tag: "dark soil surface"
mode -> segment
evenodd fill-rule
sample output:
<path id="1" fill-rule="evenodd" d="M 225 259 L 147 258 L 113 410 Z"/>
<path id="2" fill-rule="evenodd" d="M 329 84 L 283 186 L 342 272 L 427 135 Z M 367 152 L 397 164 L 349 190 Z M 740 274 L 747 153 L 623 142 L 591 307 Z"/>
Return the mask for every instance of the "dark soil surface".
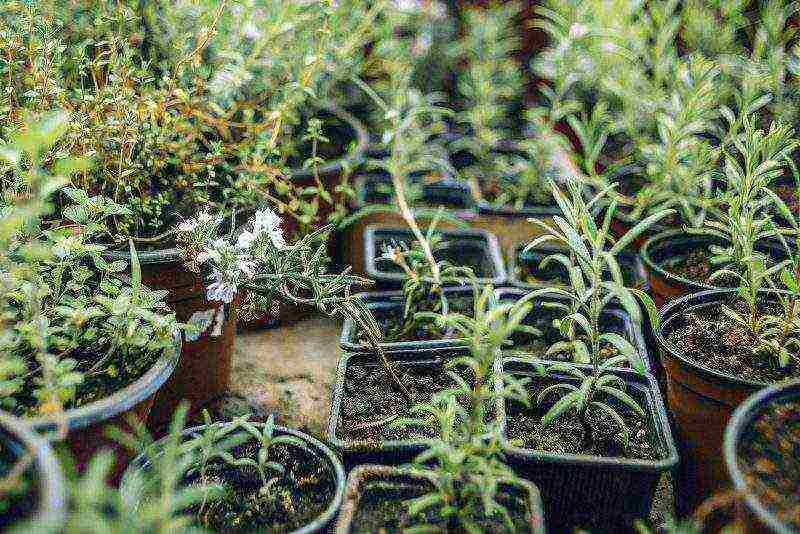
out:
<path id="1" fill-rule="evenodd" d="M 337 433 L 342 440 L 374 441 L 397 440 L 414 440 L 435 437 L 437 431 L 429 427 L 392 427 L 392 421 L 398 417 L 414 417 L 409 412 L 409 406 L 401 394 L 390 387 L 391 380 L 382 366 L 373 364 L 367 365 L 355 363 L 351 360 L 346 371 L 343 397 L 338 423 Z M 408 365 L 395 365 L 395 370 L 402 381 L 412 393 L 414 404 L 429 402 L 434 393 L 455 385 L 453 381 L 446 373 L 445 363 L 421 363 Z M 470 376 L 466 372 L 458 371 L 466 379 Z"/>
<path id="2" fill-rule="evenodd" d="M 672 256 L 661 264 L 662 268 L 673 275 L 696 282 L 716 286 L 726 286 L 724 278 L 713 281 L 709 279 L 713 273 L 723 267 L 719 265 L 715 266 L 711 264 L 711 253 L 706 245 L 695 247 L 684 253 Z"/>
<path id="3" fill-rule="evenodd" d="M 432 321 L 417 321 L 411 330 L 406 329 L 406 321 L 404 317 L 404 304 L 391 309 L 378 309 L 373 311 L 376 320 L 381 327 L 385 342 L 407 342 L 449 339 L 453 337 L 452 332 L 443 331 Z M 448 303 L 450 312 L 463 313 L 471 313 L 473 302 L 473 297 L 460 297 L 456 298 L 450 297 Z M 438 302 L 427 303 L 423 307 L 426 312 L 442 313 Z M 366 336 L 359 330 L 357 337 L 359 343 L 368 343 Z"/>
<path id="4" fill-rule="evenodd" d="M 754 335 L 723 313 L 720 303 L 683 314 L 671 325 L 666 337 L 680 352 L 691 360 L 725 374 L 748 380 L 766 383 L 774 383 L 788 378 L 800 376 L 800 368 L 797 364 L 797 357 L 784 368 L 779 367 L 773 356 L 757 352 L 758 342 Z M 747 316 L 747 309 L 743 301 L 735 301 L 729 305 L 741 315 Z M 782 313 L 778 305 L 763 305 L 762 311 L 778 315 Z"/>
<path id="5" fill-rule="evenodd" d="M 443 532 L 463 532 L 455 525 L 448 525 L 433 509 L 423 517 L 412 517 L 408 515 L 406 501 L 423 495 L 429 490 L 420 483 L 392 481 L 371 481 L 363 484 L 359 502 L 353 520 L 353 534 L 363 534 L 385 532 L 399 532 L 406 528 L 421 524 L 436 525 Z M 527 503 L 521 491 L 507 491 L 498 496 L 498 500 L 509 512 L 515 525 L 514 532 L 529 532 Z M 506 533 L 507 529 L 500 522 L 496 523 L 483 520 L 478 522 L 483 532 L 490 533 Z"/>
<path id="6" fill-rule="evenodd" d="M 788 525 L 791 531 L 800 531 L 800 399 L 792 402 L 776 402 L 757 420 L 743 437 L 738 450 L 739 461 L 749 488 L 766 508 L 775 514 L 777 518 Z"/>
<path id="7" fill-rule="evenodd" d="M 445 240 L 440 243 L 434 251 L 434 256 L 437 261 L 444 261 L 454 266 L 470 268 L 477 278 L 492 278 L 496 275 L 492 259 L 487 254 L 482 242 L 475 239 L 461 239 L 456 236 L 451 237 L 445 236 Z M 393 245 L 404 241 L 408 244 L 408 240 L 401 238 L 385 238 L 376 240 L 376 251 L 375 258 L 379 257 L 384 247 Z M 389 273 L 403 273 L 402 269 L 390 261 L 377 261 L 377 267 L 379 271 Z"/>
<path id="8" fill-rule="evenodd" d="M 634 412 L 625 406 L 606 398 L 602 399 L 616 409 L 625 421 L 630 434 L 630 440 L 626 448 L 618 426 L 605 412 L 589 410 L 589 417 L 592 430 L 592 439 L 587 439 L 574 409 L 567 411 L 553 421 L 545 430 L 539 421 L 559 398 L 554 393 L 540 405 L 533 404 L 531 409 L 514 402 L 507 402 L 507 436 L 509 440 L 524 448 L 561 454 L 578 454 L 635 459 L 657 460 L 663 457 L 663 452 L 658 449 L 647 423 Z M 553 377 L 533 377 L 526 388 L 531 399 L 535 399 L 540 390 L 559 381 Z"/>
<path id="9" fill-rule="evenodd" d="M 221 532 L 269 532 L 280 533 L 295 530 L 313 521 L 329 504 L 335 492 L 335 478 L 322 461 L 313 454 L 294 446 L 280 444 L 269 449 L 270 460 L 277 462 L 284 467 L 285 473 L 269 472 L 267 476 L 274 477 L 266 490 L 255 467 L 245 466 L 236 467 L 217 461 L 209 466 L 207 476 L 209 481 L 221 484 L 226 492 L 222 498 L 211 499 L 203 506 L 191 510 L 200 525 Z M 232 450 L 234 458 L 256 458 L 257 447 L 251 442 Z M 192 483 L 198 480 L 197 474 L 186 483 Z"/>

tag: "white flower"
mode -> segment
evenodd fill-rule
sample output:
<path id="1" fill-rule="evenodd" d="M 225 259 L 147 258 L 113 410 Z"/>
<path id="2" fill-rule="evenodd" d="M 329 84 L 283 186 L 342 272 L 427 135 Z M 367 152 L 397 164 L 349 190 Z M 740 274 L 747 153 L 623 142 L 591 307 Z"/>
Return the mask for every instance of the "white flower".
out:
<path id="1" fill-rule="evenodd" d="M 237 289 L 236 285 L 230 282 L 222 280 L 217 280 L 209 285 L 207 288 L 206 295 L 207 300 L 212 301 L 220 301 L 226 303 L 231 303 L 235 297 Z"/>
<path id="2" fill-rule="evenodd" d="M 256 262 L 248 259 L 242 258 L 237 259 L 237 267 L 238 271 L 242 273 L 246 278 L 251 278 L 254 276 L 256 267 Z"/>
<path id="3" fill-rule="evenodd" d="M 237 238 L 236 247 L 240 249 L 249 249 L 257 237 L 256 233 L 244 230 Z"/>
<path id="4" fill-rule="evenodd" d="M 281 220 L 279 216 L 268 208 L 264 210 L 258 210 L 255 215 L 254 228 L 254 233 L 257 234 L 267 232 L 273 244 L 277 248 L 283 248 L 287 245 L 281 227 Z"/>
<path id="5" fill-rule="evenodd" d="M 257 40 L 264 34 L 252 20 L 245 25 L 243 30 L 244 36 L 252 40 Z"/>
<path id="6" fill-rule="evenodd" d="M 588 33 L 589 29 L 586 25 L 579 23 L 573 23 L 570 27 L 569 34 L 571 38 L 576 39 L 580 38 L 584 36 Z"/>
<path id="7" fill-rule="evenodd" d="M 194 231 L 198 226 L 198 221 L 195 219 L 187 219 L 178 224 L 177 231 L 181 233 L 190 233 Z"/>
<path id="8" fill-rule="evenodd" d="M 400 11 L 407 13 L 412 13 L 420 11 L 422 7 L 422 4 L 420 0 L 395 0 L 395 4 Z"/>

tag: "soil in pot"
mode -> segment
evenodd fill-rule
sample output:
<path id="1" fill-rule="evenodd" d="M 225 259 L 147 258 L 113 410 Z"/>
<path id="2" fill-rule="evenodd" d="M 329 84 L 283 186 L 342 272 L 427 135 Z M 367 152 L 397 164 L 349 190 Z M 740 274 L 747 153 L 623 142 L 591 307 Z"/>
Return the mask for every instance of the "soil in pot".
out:
<path id="1" fill-rule="evenodd" d="M 531 409 L 514 402 L 507 402 L 507 438 L 516 445 L 529 449 L 559 454 L 570 454 L 648 460 L 658 460 L 664 457 L 650 434 L 647 422 L 626 406 L 621 403 L 608 399 L 609 404 L 623 417 L 630 432 L 627 447 L 616 423 L 604 412 L 595 410 L 589 412 L 589 420 L 593 437 L 586 439 L 575 409 L 569 410 L 557 418 L 546 428 L 542 428 L 540 420 L 558 399 L 553 396 L 540 404 L 533 403 Z M 530 399 L 534 399 L 542 389 L 560 381 L 549 376 L 533 377 L 526 387 Z"/>
<path id="2" fill-rule="evenodd" d="M 351 360 L 345 373 L 344 388 L 337 426 L 337 435 L 339 439 L 347 441 L 377 441 L 400 440 L 416 441 L 437 436 L 432 427 L 394 427 L 391 422 L 398 418 L 413 417 L 409 410 L 412 405 L 429 402 L 433 394 L 457 384 L 446 374 L 445 359 L 440 360 L 427 360 L 394 367 L 395 371 L 412 394 L 413 401 L 410 406 L 402 395 L 387 386 L 392 381 L 383 367 L 376 363 L 364 363 Z M 468 382 L 471 378 L 471 374 L 461 369 L 454 370 Z"/>
<path id="3" fill-rule="evenodd" d="M 220 498 L 209 499 L 205 505 L 190 510 L 199 526 L 221 532 L 242 533 L 248 532 L 279 533 L 294 531 L 310 523 L 322 514 L 333 499 L 336 489 L 336 478 L 319 457 L 296 446 L 280 444 L 269 448 L 269 458 L 284 467 L 284 473 L 268 472 L 271 478 L 265 491 L 258 471 L 252 466 L 232 466 L 219 461 L 208 465 L 207 481 L 223 485 L 224 495 Z M 231 454 L 236 458 L 256 458 L 257 448 L 253 441 L 232 449 Z M 199 479 L 195 474 L 184 482 L 190 485 Z"/>
<path id="4" fill-rule="evenodd" d="M 373 314 L 380 327 L 384 337 L 382 341 L 391 343 L 400 342 L 410 342 L 449 339 L 453 337 L 452 332 L 444 331 L 431 321 L 417 321 L 412 328 L 407 327 L 404 317 L 404 305 L 398 305 L 397 307 L 373 309 Z M 449 312 L 471 315 L 474 301 L 472 297 L 462 296 L 449 296 L 447 300 Z M 419 311 L 442 313 L 441 306 L 438 301 L 434 302 L 429 300 Z M 359 344 L 368 344 L 368 338 L 359 330 L 357 338 Z"/>
<path id="5" fill-rule="evenodd" d="M 751 424 L 750 428 L 742 437 L 737 454 L 747 487 L 754 493 L 757 498 L 776 518 L 790 527 L 791 531 L 800 531 L 800 399 L 795 399 L 789 402 L 782 400 L 775 402 Z"/>
<path id="6" fill-rule="evenodd" d="M 428 511 L 424 518 L 409 516 L 406 501 L 422 496 L 429 492 L 431 485 L 420 480 L 408 481 L 394 481 L 374 480 L 361 483 L 358 505 L 353 516 L 351 534 L 367 534 L 379 532 L 398 532 L 422 523 L 438 526 L 442 532 L 454 532 L 435 509 Z M 530 527 L 525 493 L 515 488 L 507 487 L 505 491 L 498 494 L 498 502 L 507 509 L 515 526 L 514 532 L 530 532 Z M 501 524 L 481 518 L 475 521 L 485 533 L 506 533 L 507 529 Z"/>
<path id="7" fill-rule="evenodd" d="M 560 263 L 552 262 L 544 268 L 540 267 L 541 262 L 549 255 L 565 251 L 566 249 L 542 247 L 525 251 L 523 246 L 516 249 L 516 264 L 515 275 L 518 281 L 524 284 L 535 285 L 569 285 L 569 276 L 565 267 Z M 622 277 L 626 287 L 644 289 L 645 281 L 638 258 L 632 255 L 623 254 L 618 259 Z M 610 273 L 606 273 L 610 281 Z"/>
<path id="8" fill-rule="evenodd" d="M 721 302 L 683 312 L 673 320 L 665 338 L 690 360 L 724 374 L 755 382 L 770 383 L 777 382 L 788 378 L 800 376 L 800 368 L 796 358 L 784 367 L 780 367 L 775 359 L 768 354 L 755 353 L 754 348 L 758 346 L 758 341 L 748 329 L 737 323 L 723 312 Z M 727 305 L 745 317 L 749 314 L 746 304 L 741 299 L 728 297 Z M 779 316 L 782 312 L 778 304 L 762 302 L 760 306 L 762 313 L 771 313 Z"/>
<path id="9" fill-rule="evenodd" d="M 463 240 L 457 237 L 443 241 L 434 251 L 434 257 L 439 261 L 444 261 L 452 265 L 470 268 L 477 278 L 493 278 L 497 276 L 492 258 L 488 256 L 484 247 L 481 243 L 474 240 Z M 381 272 L 396 274 L 404 273 L 400 267 L 389 261 L 380 261 L 377 265 Z M 384 247 L 396 245 L 399 240 L 395 238 L 376 239 L 376 251 L 382 251 Z M 379 257 L 380 253 L 374 256 Z"/>

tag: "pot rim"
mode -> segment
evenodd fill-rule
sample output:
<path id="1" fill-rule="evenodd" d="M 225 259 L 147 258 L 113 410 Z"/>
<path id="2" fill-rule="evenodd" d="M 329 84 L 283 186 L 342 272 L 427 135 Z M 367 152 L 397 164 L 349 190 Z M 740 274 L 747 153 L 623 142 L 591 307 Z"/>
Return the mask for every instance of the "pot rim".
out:
<path id="1" fill-rule="evenodd" d="M 643 375 L 628 369 L 613 368 L 612 372 L 625 378 L 628 385 L 635 384 L 645 391 L 648 410 L 656 427 L 651 429 L 664 448 L 665 457 L 659 460 L 648 460 L 565 453 L 555 453 L 524 448 L 511 445 L 506 435 L 507 421 L 504 398 L 499 395 L 496 401 L 496 412 L 500 426 L 502 445 L 507 452 L 517 455 L 529 461 L 583 467 L 614 469 L 642 472 L 659 473 L 674 468 L 679 462 L 679 457 L 667 417 L 663 401 L 655 378 L 649 372 Z M 502 377 L 505 363 L 521 363 L 531 365 L 535 362 L 547 363 L 549 360 L 532 359 L 512 357 L 503 357 L 495 360 L 495 389 L 503 389 Z M 589 368 L 589 364 L 574 364 L 580 368 Z"/>
<path id="2" fill-rule="evenodd" d="M 352 524 L 352 518 L 361 495 L 360 486 L 370 476 L 383 478 L 396 477 L 420 480 L 432 483 L 436 476 L 432 472 L 409 466 L 391 466 L 376 464 L 360 464 L 352 469 L 348 475 L 346 485 L 346 494 L 334 532 L 338 534 L 349 534 L 349 530 L 345 529 Z M 532 528 L 531 533 L 540 534 L 546 532 L 545 525 L 544 510 L 539 489 L 533 482 L 520 478 L 511 478 L 501 477 L 498 482 L 510 486 L 516 486 L 523 490 L 528 496 L 527 501 L 531 515 L 539 511 L 541 518 L 537 528 Z"/>
<path id="3" fill-rule="evenodd" d="M 69 431 L 80 429 L 112 418 L 129 410 L 141 402 L 155 394 L 174 372 L 180 359 L 182 343 L 180 332 L 175 332 L 173 336 L 173 345 L 155 361 L 147 372 L 136 380 L 108 396 L 81 406 L 67 410 L 62 415 Z M 38 431 L 46 431 L 54 428 L 61 421 L 57 419 L 46 417 L 24 419 L 30 426 Z"/>
<path id="4" fill-rule="evenodd" d="M 67 492 L 63 473 L 60 465 L 48 441 L 36 434 L 26 421 L 0 410 L 0 426 L 11 436 L 20 441 L 22 446 L 34 453 L 34 466 L 37 471 L 39 484 L 38 507 L 34 515 L 31 519 L 37 523 L 56 528 L 63 524 L 66 518 L 66 512 Z"/>
<path id="5" fill-rule="evenodd" d="M 639 252 L 640 259 L 649 270 L 668 280 L 676 281 L 696 291 L 710 290 L 719 288 L 719 286 L 715 286 L 701 282 L 698 282 L 669 272 L 652 259 L 651 249 L 654 249 L 663 242 L 677 238 L 682 241 L 696 241 L 700 243 L 704 242 L 715 241 L 710 236 L 699 234 L 689 234 L 680 229 L 673 229 L 660 232 L 646 240 Z"/>
<path id="6" fill-rule="evenodd" d="M 322 102 L 319 106 L 320 109 L 333 115 L 347 123 L 355 132 L 356 146 L 339 157 L 323 165 L 316 170 L 316 173 L 323 175 L 340 172 L 346 166 L 354 168 L 364 161 L 366 151 L 369 145 L 369 135 L 363 123 L 353 115 L 344 109 L 332 102 Z M 288 176 L 289 180 L 310 178 L 314 176 L 315 171 L 311 169 L 296 168 L 289 171 Z"/>
<path id="7" fill-rule="evenodd" d="M 710 301 L 718 303 L 719 299 L 711 300 L 714 296 L 732 295 L 736 293 L 737 288 L 714 288 L 688 294 L 672 301 L 663 307 L 659 313 L 659 327 L 654 330 L 655 339 L 662 352 L 666 351 L 669 355 L 685 365 L 690 367 L 702 375 L 726 382 L 731 382 L 757 390 L 773 383 L 750 380 L 727 374 L 692 360 L 684 355 L 679 349 L 669 342 L 664 335 L 665 327 L 681 312 L 680 307 L 690 308 L 693 301 L 698 301 L 697 305 Z M 768 294 L 773 293 L 788 293 L 782 290 L 766 290 L 762 289 L 760 293 Z"/>
<path id="8" fill-rule="evenodd" d="M 498 239 L 494 234 L 486 230 L 470 228 L 471 229 L 447 229 L 440 231 L 443 236 L 452 236 L 451 241 L 457 241 L 461 238 L 471 238 L 476 240 L 478 246 L 483 249 L 492 265 L 493 277 L 476 277 L 477 284 L 492 284 L 496 287 L 503 285 L 507 278 L 507 274 L 500 250 Z M 364 231 L 365 262 L 366 272 L 369 278 L 387 283 L 397 283 L 405 279 L 405 273 L 380 272 L 377 267 L 376 233 L 381 232 L 387 232 L 401 234 L 408 234 L 413 241 L 413 233 L 406 227 L 400 227 L 378 224 L 370 224 Z"/>
<path id="9" fill-rule="evenodd" d="M 303 441 L 318 453 L 321 453 L 321 459 L 326 460 L 333 473 L 336 480 L 336 488 L 329 504 L 314 520 L 302 527 L 287 534 L 310 534 L 319 531 L 322 526 L 330 523 L 338 512 L 344 498 L 345 486 L 345 474 L 343 465 L 334 452 L 326 445 L 316 438 L 298 430 L 278 425 L 274 426 L 276 432 L 290 435 Z M 133 471 L 146 468 L 149 464 L 148 452 L 158 453 L 162 448 L 168 436 L 152 444 L 147 451 L 140 453 L 131 461 L 122 478 L 120 489 L 127 486 L 126 482 Z M 197 425 L 183 430 L 181 437 L 188 437 L 204 428 L 207 425 Z M 250 421 L 255 427 L 263 427 L 266 423 L 258 421 Z M 229 423 L 224 421 L 219 421 L 211 424 L 219 426 Z M 136 498 L 135 494 L 128 497 Z"/>
<path id="10" fill-rule="evenodd" d="M 746 429 L 754 420 L 768 409 L 767 403 L 774 400 L 795 399 L 800 397 L 800 380 L 792 380 L 767 387 L 751 396 L 736 409 L 727 426 L 724 437 L 723 448 L 724 459 L 729 477 L 733 483 L 736 494 L 743 498 L 748 508 L 765 524 L 774 532 L 780 534 L 791 534 L 792 530 L 789 526 L 782 522 L 762 504 L 755 494 L 748 490 L 739 462 L 737 451 L 738 446 Z"/>

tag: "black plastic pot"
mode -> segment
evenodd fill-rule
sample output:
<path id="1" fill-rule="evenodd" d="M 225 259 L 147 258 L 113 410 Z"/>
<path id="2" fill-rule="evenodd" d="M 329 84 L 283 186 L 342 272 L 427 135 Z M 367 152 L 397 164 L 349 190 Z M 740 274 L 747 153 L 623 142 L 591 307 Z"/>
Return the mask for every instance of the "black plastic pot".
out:
<path id="1" fill-rule="evenodd" d="M 396 484 L 402 487 L 418 487 L 431 488 L 435 477 L 433 472 L 378 465 L 360 465 L 352 470 L 348 476 L 345 497 L 335 530 L 335 534 L 349 534 L 353 532 L 353 523 L 363 493 L 368 485 L 372 483 L 382 484 Z M 546 531 L 541 499 L 538 488 L 529 482 L 523 480 L 515 481 L 501 482 L 500 489 L 520 491 L 526 495 L 526 499 L 529 510 L 529 519 L 530 529 L 526 531 L 532 534 L 544 534 Z"/>
<path id="2" fill-rule="evenodd" d="M 635 324 L 624 310 L 616 308 L 606 308 L 601 317 L 601 326 L 604 331 L 616 333 L 620 335 L 630 342 L 642 356 L 642 365 L 639 372 L 653 372 L 653 367 L 641 328 Z M 535 327 L 542 331 L 543 337 L 534 339 L 541 339 L 550 344 L 563 338 L 558 331 L 552 324 L 552 320 L 557 316 L 558 311 L 544 306 L 543 302 L 564 302 L 563 298 L 555 296 L 541 297 L 532 302 L 534 307 L 523 323 Z M 516 301 L 524 297 L 529 291 L 518 288 L 502 288 L 495 291 L 496 297 L 500 303 Z M 530 335 L 526 333 L 516 333 L 511 336 L 512 345 L 506 350 L 514 351 L 515 346 L 521 345 L 532 339 Z"/>
<path id="3" fill-rule="evenodd" d="M 126 387 L 105 398 L 63 412 L 63 424 L 67 432 L 66 443 L 80 468 L 84 467 L 95 453 L 102 448 L 113 448 L 117 453 L 117 474 L 121 473 L 128 458 L 127 452 L 118 444 L 106 436 L 106 429 L 110 427 L 129 428 L 128 418 L 132 416 L 142 422 L 147 422 L 150 411 L 158 392 L 171 376 L 177 367 L 181 352 L 181 339 L 176 334 L 174 348 L 161 356 L 144 375 Z M 26 419 L 26 423 L 39 432 L 54 435 L 60 428 L 56 420 L 45 418 Z"/>
<path id="4" fill-rule="evenodd" d="M 535 483 L 541 490 L 550 532 L 571 532 L 577 527 L 587 528 L 593 532 L 619 532 L 632 530 L 633 521 L 648 517 L 661 476 L 678 465 L 678 456 L 667 419 L 667 415 L 654 378 L 649 375 L 641 375 L 629 370 L 614 370 L 615 374 L 623 378 L 628 386 L 627 392 L 635 398 L 645 410 L 651 431 L 658 447 L 664 452 L 664 459 L 655 461 L 570 454 L 559 454 L 520 448 L 507 440 L 507 408 L 505 399 L 497 399 L 497 413 L 507 459 L 519 475 Z M 495 363 L 495 382 L 498 389 L 503 387 L 502 375 L 507 372 L 514 376 L 537 376 L 536 366 L 533 362 L 516 358 L 503 358 Z M 580 366 L 585 372 L 591 366 Z M 570 381 L 569 377 L 563 376 L 564 381 Z"/>
<path id="5" fill-rule="evenodd" d="M 388 465 L 398 465 L 410 462 L 427 447 L 423 441 L 397 440 L 380 441 L 370 440 L 351 440 L 343 438 L 339 426 L 345 391 L 346 376 L 350 366 L 360 366 L 366 368 L 368 372 L 380 372 L 382 365 L 377 356 L 370 353 L 357 353 L 355 354 L 344 354 L 340 360 L 334 385 L 330 416 L 327 433 L 327 440 L 342 458 L 345 466 L 348 470 L 357 465 L 370 463 Z M 459 353 L 459 350 L 441 349 L 425 349 L 413 351 L 393 353 L 389 356 L 398 375 L 405 369 L 413 367 L 420 368 L 441 369 L 444 361 Z M 392 386 L 388 381 L 386 387 L 389 391 Z M 399 396 L 400 392 L 393 392 Z"/>
<path id="6" fill-rule="evenodd" d="M 329 471 L 333 473 L 336 480 L 336 488 L 333 499 L 323 512 L 315 520 L 301 528 L 291 532 L 291 534 L 306 534 L 326 532 L 336 516 L 341 505 L 344 494 L 345 484 L 345 472 L 341 463 L 336 455 L 324 444 L 318 440 L 302 432 L 281 426 L 275 426 L 275 435 L 290 435 L 302 441 L 315 455 L 326 463 Z M 133 460 L 123 476 L 120 486 L 123 498 L 133 501 L 137 500 L 141 497 L 136 492 L 136 485 L 128 482 L 134 471 L 145 470 L 149 468 L 151 458 L 157 457 L 163 449 L 164 445 L 163 440 L 153 444 L 150 449 Z M 183 435 L 186 440 L 194 434 L 202 431 L 205 426 L 197 426 L 184 430 Z M 255 427 L 263 427 L 264 423 L 250 421 Z"/>
<path id="7" fill-rule="evenodd" d="M 640 249 L 640 256 L 646 271 L 652 295 L 656 303 L 659 307 L 681 296 L 717 288 L 718 286 L 692 280 L 674 274 L 666 270 L 663 266 L 666 261 L 676 258 L 700 247 L 720 246 L 726 244 L 723 240 L 715 236 L 687 234 L 684 230 L 669 230 L 658 234 L 647 240 Z M 774 259 L 778 261 L 785 259 L 786 255 L 779 242 L 762 242 L 757 245 L 757 249 L 768 254 Z"/>
<path id="8" fill-rule="evenodd" d="M 738 454 L 740 444 L 745 440 L 752 427 L 761 415 L 770 410 L 774 410 L 776 404 L 800 400 L 800 381 L 793 382 L 767 387 L 745 401 L 734 413 L 726 429 L 724 445 L 724 454 L 727 470 L 734 489 L 739 498 L 739 515 L 748 533 L 769 532 L 777 534 L 789 534 L 794 531 L 792 527 L 783 522 L 758 499 L 746 482 Z"/>
<path id="9" fill-rule="evenodd" d="M 542 245 L 524 251 L 525 245 L 520 245 L 515 250 L 515 254 L 509 255 L 509 277 L 512 284 L 517 287 L 528 289 L 538 288 L 548 284 L 548 282 L 536 283 L 529 283 L 522 279 L 523 268 L 534 273 L 536 279 L 549 280 L 562 285 L 569 285 L 569 277 L 567 271 L 561 264 L 554 262 L 545 269 L 540 269 L 540 264 L 543 259 L 552 254 L 567 251 L 562 247 L 551 245 Z M 640 258 L 635 254 L 627 252 L 621 252 L 617 258 L 626 287 L 648 290 L 647 276 Z"/>
<path id="10" fill-rule="evenodd" d="M 10 454 L 15 461 L 29 452 L 32 456 L 33 462 L 29 470 L 36 488 L 35 503 L 25 502 L 24 506 L 33 512 L 14 518 L 17 525 L 30 520 L 38 526 L 47 526 L 54 532 L 58 532 L 66 517 L 67 496 L 65 483 L 60 464 L 48 442 L 34 433 L 26 422 L 4 412 L 0 412 L 0 447 L 4 454 Z M 11 516 L 18 515 L 13 506 L 4 511 L 5 519 L 0 524 L 4 524 Z"/>
<path id="11" fill-rule="evenodd" d="M 768 385 L 723 373 L 691 360 L 667 340 L 668 332 L 672 330 L 685 312 L 712 307 L 735 296 L 736 289 L 715 289 L 688 295 L 670 303 L 660 311 L 660 327 L 656 335 L 667 380 L 667 399 L 681 449 L 682 462 L 679 485 L 683 490 L 678 496 L 679 513 L 689 514 L 702 502 L 726 486 L 727 476 L 722 453 L 722 442 L 726 426 L 734 410 L 751 395 Z"/>
<path id="12" fill-rule="evenodd" d="M 378 211 L 373 211 L 361 216 L 339 231 L 339 251 L 341 264 L 351 266 L 355 274 L 366 274 L 364 235 L 367 227 L 374 224 L 390 227 L 404 228 L 405 222 L 394 204 L 393 196 L 383 188 L 393 189 L 391 178 L 384 174 L 374 173 L 360 176 L 355 181 L 357 198 L 350 210 L 355 214 L 365 208 L 386 207 Z M 439 206 L 443 207 L 449 216 L 454 217 L 466 225 L 475 217 L 474 205 L 468 187 L 461 182 L 450 178 L 444 178 L 430 183 L 422 182 L 422 196 L 420 200 L 423 207 L 415 207 L 417 220 L 422 221 L 429 220 L 437 214 Z M 450 221 L 445 219 L 439 223 L 438 228 L 448 229 L 457 227 Z"/>
<path id="13" fill-rule="evenodd" d="M 506 279 L 506 273 L 496 236 L 488 232 L 479 230 L 446 230 L 441 232 L 444 242 L 435 253 L 438 259 L 446 260 L 456 266 L 472 266 L 479 284 L 492 284 L 496 286 L 502 285 Z M 405 279 L 405 273 L 390 261 L 379 260 L 384 245 L 400 242 L 410 243 L 414 241 L 412 232 L 406 229 L 369 226 L 365 233 L 365 260 L 367 276 L 376 282 L 380 289 L 399 289 Z M 464 257 L 472 254 L 474 266 L 464 262 Z"/>
<path id="14" fill-rule="evenodd" d="M 498 237 L 502 251 L 505 256 L 510 257 L 517 246 L 528 242 L 542 233 L 542 228 L 528 220 L 534 218 L 543 222 L 552 222 L 553 217 L 561 214 L 560 208 L 555 205 L 535 205 L 518 210 L 507 206 L 503 207 L 493 205 L 484 200 L 477 201 L 478 214 L 472 226 L 494 233 Z"/>
<path id="15" fill-rule="evenodd" d="M 380 324 L 382 318 L 390 316 L 403 317 L 405 303 L 402 291 L 385 291 L 387 292 L 363 293 L 357 295 L 366 303 L 368 308 Z M 441 339 L 437 339 L 414 341 L 401 341 L 381 343 L 381 347 L 388 352 L 409 351 L 433 348 L 454 348 L 467 346 L 466 340 L 455 338 L 445 333 Z M 357 327 L 352 319 L 346 318 L 344 322 L 340 340 L 340 346 L 344 351 L 355 352 L 368 352 L 372 349 L 369 344 L 359 341 Z M 444 289 L 444 293 L 448 299 L 468 299 L 469 303 L 473 302 L 473 288 L 450 287 Z"/>

